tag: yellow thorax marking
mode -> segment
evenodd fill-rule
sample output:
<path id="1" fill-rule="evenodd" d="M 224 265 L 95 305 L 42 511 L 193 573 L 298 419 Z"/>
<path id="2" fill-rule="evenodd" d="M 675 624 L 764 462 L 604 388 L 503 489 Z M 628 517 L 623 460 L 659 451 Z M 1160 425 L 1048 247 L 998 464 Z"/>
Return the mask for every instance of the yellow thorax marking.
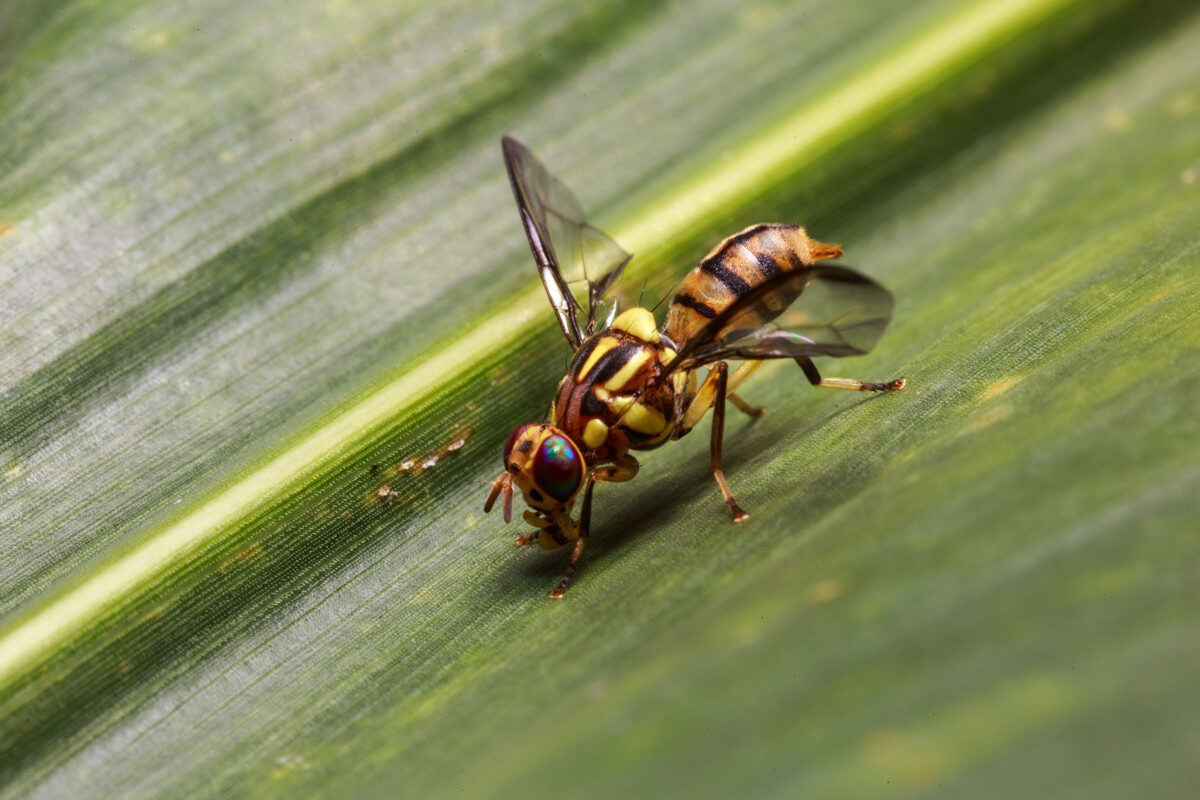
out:
<path id="1" fill-rule="evenodd" d="M 627 395 L 614 398 L 609 404 L 610 409 L 620 417 L 620 424 L 634 431 L 648 435 L 656 435 L 662 432 L 667 424 L 664 415 L 657 409 L 635 401 L 634 397 Z"/>
<path id="2" fill-rule="evenodd" d="M 642 349 L 632 357 L 610 378 L 604 383 L 604 387 L 612 392 L 620 391 L 645 365 L 652 358 L 652 353 L 646 349 Z"/>
<path id="3" fill-rule="evenodd" d="M 655 343 L 659 342 L 659 336 L 654 318 L 649 310 L 641 307 L 635 307 L 622 312 L 612 323 L 611 328 L 624 331 L 634 337 L 646 342 Z"/>
<path id="4" fill-rule="evenodd" d="M 592 419 L 586 425 L 582 436 L 583 442 L 588 448 L 593 449 L 600 447 L 607 440 L 609 429 L 600 419 Z"/>
<path id="5" fill-rule="evenodd" d="M 610 336 L 605 336 L 596 344 L 588 358 L 576 376 L 576 383 L 582 383 L 595 365 L 602 356 L 621 344 L 618 338 Z"/>

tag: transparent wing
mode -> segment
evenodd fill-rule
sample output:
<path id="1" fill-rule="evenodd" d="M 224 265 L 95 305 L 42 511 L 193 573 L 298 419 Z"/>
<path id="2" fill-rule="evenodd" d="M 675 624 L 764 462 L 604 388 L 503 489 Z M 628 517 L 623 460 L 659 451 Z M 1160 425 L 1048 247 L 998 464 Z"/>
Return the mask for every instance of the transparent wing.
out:
<path id="1" fill-rule="evenodd" d="M 683 346 L 668 372 L 726 359 L 761 359 L 827 356 L 851 356 L 865 354 L 875 345 L 890 321 L 893 303 L 890 293 L 876 282 L 851 269 L 833 265 L 817 265 L 778 276 L 753 289 L 711 320 Z"/>
<path id="2" fill-rule="evenodd" d="M 551 175 L 524 145 L 509 137 L 503 137 L 502 146 L 506 165 L 522 221 L 545 289 L 565 336 L 575 349 L 595 329 L 597 312 L 605 295 L 617 280 L 631 256 L 606 234 L 587 223 L 579 203 L 570 191 Z"/>

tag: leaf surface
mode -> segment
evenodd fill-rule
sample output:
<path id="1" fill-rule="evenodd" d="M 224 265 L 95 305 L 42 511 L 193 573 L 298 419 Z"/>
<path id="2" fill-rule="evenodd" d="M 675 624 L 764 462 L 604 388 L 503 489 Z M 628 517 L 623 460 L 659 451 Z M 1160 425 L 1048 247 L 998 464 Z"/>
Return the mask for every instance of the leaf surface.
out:
<path id="1" fill-rule="evenodd" d="M 0 781 L 9 795 L 93 795 L 721 796 L 1187 796 L 1195 780 L 1200 463 L 1200 243 L 1195 224 L 1200 188 L 1200 18 L 1180 3 L 1026 2 L 838 4 L 298 3 L 256 1 L 195 6 L 158 2 L 12 4 L 0 21 L 0 532 Z M 594 537 L 566 599 L 546 600 L 566 556 L 514 549 L 516 531 L 480 510 L 508 431 L 543 414 L 567 353 L 534 274 L 498 153 L 502 133 L 518 135 L 581 199 L 590 217 L 632 252 L 624 302 L 658 299 L 719 239 L 755 221 L 798 221 L 897 296 L 892 325 L 872 355 L 820 364 L 824 372 L 878 381 L 906 375 L 908 391 L 881 397 L 812 390 L 794 365 L 768 365 L 742 393 L 769 415 L 727 420 L 726 473 L 750 520 L 735 528 L 707 471 L 707 430 L 645 456 L 636 482 L 597 490 Z"/>

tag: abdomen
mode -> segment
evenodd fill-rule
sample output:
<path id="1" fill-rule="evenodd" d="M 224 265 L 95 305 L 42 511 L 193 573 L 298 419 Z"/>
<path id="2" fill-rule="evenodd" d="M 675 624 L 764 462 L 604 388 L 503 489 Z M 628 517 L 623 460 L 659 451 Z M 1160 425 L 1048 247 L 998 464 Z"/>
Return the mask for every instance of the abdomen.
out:
<path id="1" fill-rule="evenodd" d="M 820 260 L 840 256 L 843 250 L 836 245 L 825 244 L 809 238 L 802 227 L 783 224 L 758 224 L 750 227 L 722 241 L 683 280 L 676 292 L 669 310 L 664 334 L 680 348 L 708 322 L 740 297 L 772 277 L 811 265 Z M 788 300 L 779 304 L 779 309 L 765 309 L 759 324 L 767 323 L 786 307 Z"/>

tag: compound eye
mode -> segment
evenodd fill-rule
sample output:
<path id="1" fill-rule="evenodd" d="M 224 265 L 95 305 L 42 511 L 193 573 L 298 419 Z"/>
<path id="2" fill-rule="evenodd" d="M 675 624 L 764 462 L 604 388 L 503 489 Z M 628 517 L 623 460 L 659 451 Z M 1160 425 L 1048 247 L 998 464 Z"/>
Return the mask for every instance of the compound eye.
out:
<path id="1" fill-rule="evenodd" d="M 567 502 L 578 490 L 583 480 L 583 460 L 576 447 L 565 437 L 558 435 L 551 435 L 544 439 L 533 461 L 532 476 L 534 483 L 546 494 L 560 502 Z"/>
<path id="2" fill-rule="evenodd" d="M 530 424 L 523 424 L 514 429 L 508 438 L 505 444 L 503 457 L 506 465 L 509 462 L 511 453 L 517 442 L 525 431 L 534 425 Z"/>

